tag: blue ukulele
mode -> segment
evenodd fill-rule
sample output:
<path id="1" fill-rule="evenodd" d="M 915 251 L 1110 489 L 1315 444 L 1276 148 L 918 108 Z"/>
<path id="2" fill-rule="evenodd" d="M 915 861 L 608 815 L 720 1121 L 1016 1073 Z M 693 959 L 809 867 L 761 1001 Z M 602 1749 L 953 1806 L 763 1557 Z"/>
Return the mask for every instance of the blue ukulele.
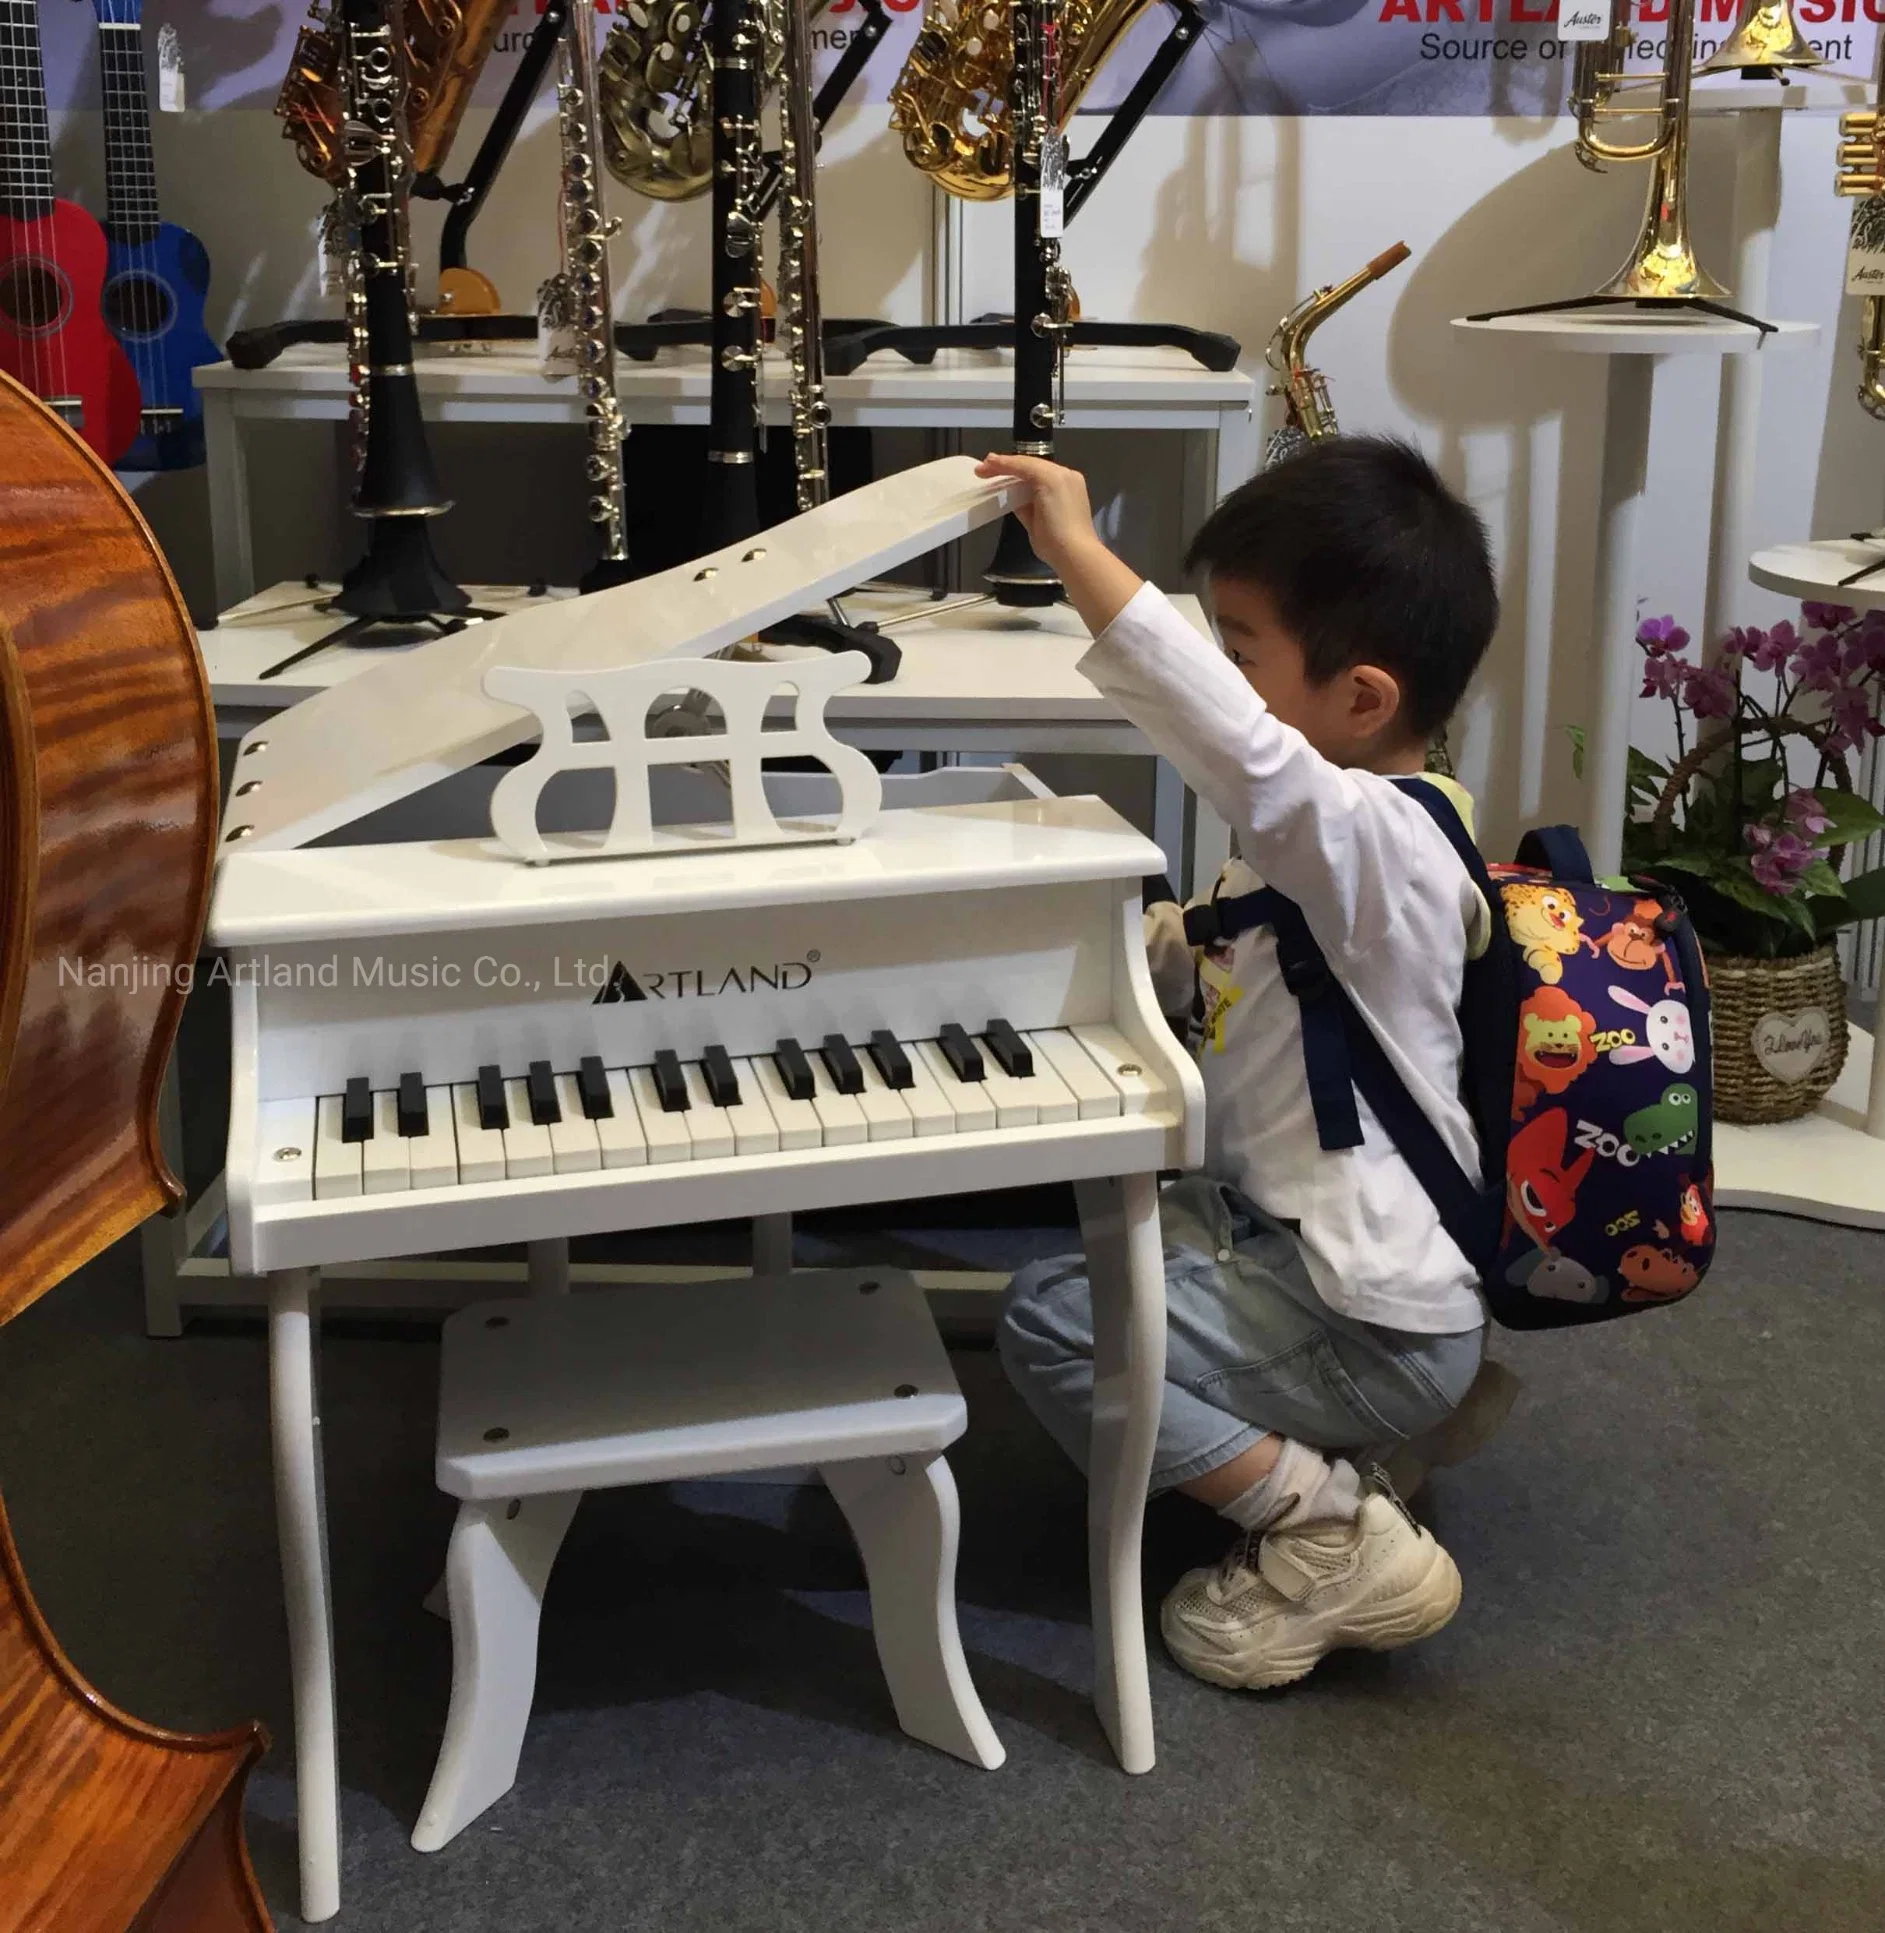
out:
<path id="1" fill-rule="evenodd" d="M 198 237 L 160 217 L 152 151 L 139 0 L 94 0 L 99 30 L 107 163 L 107 271 L 102 299 L 103 317 L 135 369 L 142 397 L 139 435 L 116 467 L 123 470 L 182 469 L 204 462 L 201 400 L 190 378 L 194 367 L 222 359 L 203 322 L 210 262 Z"/>

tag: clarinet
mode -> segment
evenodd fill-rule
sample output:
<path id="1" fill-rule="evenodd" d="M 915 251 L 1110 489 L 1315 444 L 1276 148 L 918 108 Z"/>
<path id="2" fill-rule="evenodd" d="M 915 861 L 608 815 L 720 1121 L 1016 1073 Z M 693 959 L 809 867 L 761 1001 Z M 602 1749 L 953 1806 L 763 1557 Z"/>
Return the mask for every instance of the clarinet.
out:
<path id="1" fill-rule="evenodd" d="M 751 0 L 712 0 L 713 110 L 711 396 L 708 459 L 710 467 L 702 546 L 711 551 L 754 535 L 760 527 L 754 459 L 763 421 L 760 388 L 761 328 L 762 204 L 767 172 L 758 117 L 765 32 Z"/>
<path id="2" fill-rule="evenodd" d="M 597 91 L 593 0 L 575 0 L 562 36 L 558 99 L 562 165 L 560 203 L 563 261 L 557 296 L 577 345 L 577 385 L 583 398 L 589 442 L 585 473 L 590 489 L 588 516 L 598 535 L 601 555 L 580 583 L 585 592 L 625 583 L 635 574 L 627 547 L 623 451 L 624 426 L 616 383 L 616 357 L 608 241 L 612 226 L 602 206 L 599 165 L 601 142 Z"/>
<path id="3" fill-rule="evenodd" d="M 1012 431 L 1016 454 L 1052 457 L 1072 299 L 1071 283 L 1060 257 L 1061 202 L 1066 170 L 1065 142 L 1058 123 L 1060 0 L 1012 0 L 1014 155 L 1014 407 Z M 1011 513 L 1003 522 L 985 579 L 1001 605 L 1036 608 L 1054 603 L 1065 594 L 1057 577 L 1036 555 L 1020 520 Z"/>
<path id="4" fill-rule="evenodd" d="M 405 115 L 406 67 L 383 0 L 341 0 L 342 55 L 339 63 L 344 179 L 337 205 L 346 239 L 347 307 L 353 352 L 358 470 L 352 511 L 370 523 L 367 551 L 344 578 L 332 607 L 368 622 L 413 622 L 468 611 L 471 600 L 437 563 L 427 521 L 450 508 L 432 464 L 413 371 L 412 279 L 405 210 L 412 165 Z"/>
<path id="5" fill-rule="evenodd" d="M 779 330 L 785 342 L 790 372 L 790 403 L 797 507 L 802 513 L 827 500 L 829 494 L 828 407 L 824 391 L 824 366 L 815 182 L 818 136 L 814 108 L 807 0 L 768 0 L 779 45 Z"/>

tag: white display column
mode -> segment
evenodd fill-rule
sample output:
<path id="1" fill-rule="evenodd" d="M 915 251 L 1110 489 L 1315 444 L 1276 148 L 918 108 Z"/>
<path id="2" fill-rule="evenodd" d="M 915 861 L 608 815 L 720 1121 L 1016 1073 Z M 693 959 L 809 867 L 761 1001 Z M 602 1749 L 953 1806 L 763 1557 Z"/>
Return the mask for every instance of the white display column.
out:
<path id="1" fill-rule="evenodd" d="M 1715 1139 L 1716 1200 L 1720 1205 L 1780 1210 L 1846 1226 L 1885 1228 L 1885 1056 L 1876 1052 L 1874 1037 L 1854 1026 L 1842 1075 L 1812 1114 L 1794 1122 L 1759 1126 L 1717 1125 Z M 1754 554 L 1748 572 L 1754 583 L 1779 594 L 1863 610 L 1885 608 L 1885 544 L 1843 539 L 1778 547 Z M 1855 584 L 1842 581 L 1870 566 L 1878 569 Z"/>
<path id="2" fill-rule="evenodd" d="M 1588 800 L 1581 831 L 1598 875 L 1616 873 L 1621 863 L 1632 708 L 1640 676 L 1637 630 L 1637 542 L 1648 464 L 1649 434 L 1656 374 L 1675 356 L 1774 355 L 1811 346 L 1819 334 L 1817 323 L 1780 321 L 1766 331 L 1689 311 L 1643 311 L 1617 308 L 1455 320 L 1453 326 L 1467 336 L 1495 338 L 1535 352 L 1596 354 L 1611 358 L 1606 393 L 1596 556 L 1591 710 L 1585 720 L 1584 778 Z M 1745 527 L 1748 513 L 1736 496 L 1752 488 L 1752 477 L 1731 472 L 1727 481 L 1727 520 Z M 1523 773 L 1524 796 L 1536 796 L 1541 774 Z M 1712 448 L 1707 453 L 1707 475 L 1714 471 Z"/>

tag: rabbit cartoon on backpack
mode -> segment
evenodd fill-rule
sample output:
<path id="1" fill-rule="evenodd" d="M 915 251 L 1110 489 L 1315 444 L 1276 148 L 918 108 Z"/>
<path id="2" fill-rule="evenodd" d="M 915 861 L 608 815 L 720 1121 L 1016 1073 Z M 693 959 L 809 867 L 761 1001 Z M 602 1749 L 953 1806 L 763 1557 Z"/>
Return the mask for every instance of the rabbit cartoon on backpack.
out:
<path id="1" fill-rule="evenodd" d="M 1610 1049 L 1609 1059 L 1619 1065 L 1655 1058 L 1672 1073 L 1685 1074 L 1694 1066 L 1695 1054 L 1693 1030 L 1689 1008 L 1683 1001 L 1666 998 L 1651 1004 L 1624 988 L 1613 985 L 1607 990 L 1612 1001 L 1645 1016 L 1646 1043 L 1630 1043 Z"/>

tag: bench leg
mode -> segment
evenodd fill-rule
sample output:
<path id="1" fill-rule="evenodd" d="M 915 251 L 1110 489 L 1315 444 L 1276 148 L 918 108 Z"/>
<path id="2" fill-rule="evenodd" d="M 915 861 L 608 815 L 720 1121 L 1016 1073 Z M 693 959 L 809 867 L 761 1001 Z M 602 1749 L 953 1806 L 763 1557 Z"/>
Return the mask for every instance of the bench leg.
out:
<path id="1" fill-rule="evenodd" d="M 448 1551 L 446 1572 L 453 1642 L 453 1680 L 440 1756 L 411 1844 L 422 1853 L 439 1849 L 513 1786 L 534 1694 L 541 1599 L 556 1555 L 582 1494 L 578 1491 L 519 1499 L 461 1502 Z"/>
<path id="2" fill-rule="evenodd" d="M 988 1770 L 1001 1765 L 1006 1753 L 987 1718 L 971 1678 L 958 1631 L 955 1582 L 960 1516 L 954 1478 L 942 1454 L 826 1464 L 820 1473 L 847 1518 L 862 1555 L 869 1583 L 875 1641 L 900 1726 L 907 1734 Z"/>
<path id="3" fill-rule="evenodd" d="M 1099 1717 L 1124 1770 L 1135 1774 L 1151 1770 L 1155 1753 L 1142 1606 L 1141 1559 L 1142 1523 L 1162 1403 L 1166 1338 L 1164 1282 L 1156 1177 L 1145 1174 L 1075 1184 L 1091 1286 L 1094 1333 L 1094 1393 L 1089 1470 L 1089 1568 L 1095 1648 L 1095 1699 Z"/>

